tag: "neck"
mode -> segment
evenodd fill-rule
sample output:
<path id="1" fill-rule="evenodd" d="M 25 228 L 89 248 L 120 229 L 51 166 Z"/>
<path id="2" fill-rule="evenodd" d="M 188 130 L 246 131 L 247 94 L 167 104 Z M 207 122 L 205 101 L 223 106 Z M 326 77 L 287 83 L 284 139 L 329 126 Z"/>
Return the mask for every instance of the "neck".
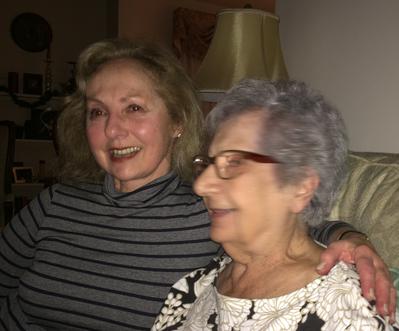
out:
<path id="1" fill-rule="evenodd" d="M 234 261 L 227 266 L 225 270 L 221 273 L 218 288 L 223 294 L 241 297 L 268 297 L 277 294 L 283 294 L 295 289 L 302 287 L 317 277 L 315 269 L 319 262 L 319 258 L 322 250 L 307 234 L 307 227 L 301 222 L 296 219 L 295 226 L 263 234 L 255 241 L 248 245 L 242 245 L 231 243 L 222 244 L 226 252 Z M 257 284 L 255 287 L 249 284 Z"/>
<path id="2" fill-rule="evenodd" d="M 272 229 L 259 235 L 256 239 L 249 242 L 231 242 L 223 243 L 223 247 L 227 254 L 232 257 L 234 262 L 240 264 L 249 265 L 257 263 L 264 260 L 273 261 L 276 263 L 283 263 L 286 261 L 294 261 L 300 259 L 315 247 L 318 247 L 309 236 L 307 226 L 302 222 L 296 219 L 290 222 L 292 226 L 281 227 L 277 229 Z"/>

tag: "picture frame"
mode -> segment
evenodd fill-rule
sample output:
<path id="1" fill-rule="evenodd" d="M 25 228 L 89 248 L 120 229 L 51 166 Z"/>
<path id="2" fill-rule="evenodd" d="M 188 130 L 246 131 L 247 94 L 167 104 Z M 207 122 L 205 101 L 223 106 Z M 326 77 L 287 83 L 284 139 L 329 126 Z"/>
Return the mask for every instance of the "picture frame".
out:
<path id="1" fill-rule="evenodd" d="M 23 94 L 42 95 L 43 91 L 43 76 L 40 74 L 27 73 L 23 73 Z"/>
<path id="2" fill-rule="evenodd" d="M 33 181 L 33 168 L 31 167 L 13 167 L 12 170 L 13 170 L 13 174 L 14 182 L 18 184 L 25 183 L 32 183 Z"/>

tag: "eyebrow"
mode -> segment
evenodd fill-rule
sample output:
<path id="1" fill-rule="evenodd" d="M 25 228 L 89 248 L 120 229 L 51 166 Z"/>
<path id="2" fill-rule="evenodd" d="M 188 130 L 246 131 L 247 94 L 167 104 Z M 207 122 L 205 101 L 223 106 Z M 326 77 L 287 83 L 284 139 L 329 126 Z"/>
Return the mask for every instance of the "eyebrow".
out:
<path id="1" fill-rule="evenodd" d="M 128 102 L 133 98 L 140 97 L 136 95 L 129 94 L 128 96 L 124 96 L 118 99 L 118 101 L 123 102 Z M 103 104 L 104 102 L 100 99 L 94 96 L 90 96 L 86 95 L 85 97 L 86 101 L 94 101 L 99 102 Z"/>
<path id="2" fill-rule="evenodd" d="M 97 101 L 102 102 L 100 100 L 94 97 L 91 97 L 86 95 L 85 98 L 86 101 Z"/>

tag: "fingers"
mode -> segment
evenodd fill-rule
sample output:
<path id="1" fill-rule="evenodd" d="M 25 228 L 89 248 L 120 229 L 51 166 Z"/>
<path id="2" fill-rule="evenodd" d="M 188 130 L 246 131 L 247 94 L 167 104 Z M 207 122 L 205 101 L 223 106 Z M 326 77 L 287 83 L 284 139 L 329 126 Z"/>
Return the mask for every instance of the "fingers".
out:
<path id="1" fill-rule="evenodd" d="M 388 317 L 392 321 L 394 318 L 396 306 L 396 291 L 392 283 L 389 270 L 388 268 L 379 256 L 371 249 L 367 246 L 362 245 L 355 248 L 355 264 L 360 277 L 361 288 L 364 297 L 370 301 L 375 300 L 377 312 L 384 317 Z"/>
<path id="2" fill-rule="evenodd" d="M 323 251 L 320 257 L 320 262 L 318 266 L 317 265 L 316 270 L 320 275 L 324 275 L 327 274 L 330 270 L 338 261 L 339 256 L 339 252 L 332 247 L 334 245 L 330 245 Z"/>
<path id="3" fill-rule="evenodd" d="M 376 300 L 375 293 L 375 281 L 376 271 L 373 262 L 372 258 L 365 256 L 360 257 L 355 255 L 355 262 L 358 274 L 359 274 L 361 287 L 363 296 L 369 301 Z"/>
<path id="4" fill-rule="evenodd" d="M 397 293 L 395 288 L 393 287 L 391 287 L 390 296 L 390 304 L 388 308 L 388 309 L 390 313 L 390 323 L 394 323 L 396 319 L 395 316 L 396 311 Z"/>
<path id="5" fill-rule="evenodd" d="M 348 241 L 343 240 L 341 241 L 337 241 L 330 244 L 322 253 L 320 259 L 320 264 L 316 267 L 316 271 L 320 274 L 323 275 L 327 274 L 334 265 L 341 260 L 353 264 L 353 256 L 354 246 Z"/>
<path id="6" fill-rule="evenodd" d="M 391 285 L 390 278 L 381 270 L 376 269 L 376 274 L 375 292 L 376 296 L 376 307 L 379 314 L 385 317 L 390 316 L 389 308 L 390 304 L 391 292 Z"/>

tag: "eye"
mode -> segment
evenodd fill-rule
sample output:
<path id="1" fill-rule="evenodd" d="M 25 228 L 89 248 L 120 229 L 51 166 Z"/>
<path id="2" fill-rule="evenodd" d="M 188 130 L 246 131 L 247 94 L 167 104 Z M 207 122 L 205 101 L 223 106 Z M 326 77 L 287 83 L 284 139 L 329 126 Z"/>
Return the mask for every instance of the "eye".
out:
<path id="1" fill-rule="evenodd" d="M 243 157 L 241 155 L 237 154 L 230 154 L 232 155 L 228 155 L 226 160 L 229 167 L 238 167 L 242 165 L 243 161 Z"/>
<path id="2" fill-rule="evenodd" d="M 142 110 L 144 109 L 140 106 L 136 104 L 132 104 L 127 107 L 128 111 L 133 112 L 137 112 Z"/>
<path id="3" fill-rule="evenodd" d="M 97 118 L 105 115 L 106 113 L 105 111 L 99 108 L 95 107 L 91 108 L 90 107 L 87 111 L 88 118 L 91 120 L 93 120 Z"/>

